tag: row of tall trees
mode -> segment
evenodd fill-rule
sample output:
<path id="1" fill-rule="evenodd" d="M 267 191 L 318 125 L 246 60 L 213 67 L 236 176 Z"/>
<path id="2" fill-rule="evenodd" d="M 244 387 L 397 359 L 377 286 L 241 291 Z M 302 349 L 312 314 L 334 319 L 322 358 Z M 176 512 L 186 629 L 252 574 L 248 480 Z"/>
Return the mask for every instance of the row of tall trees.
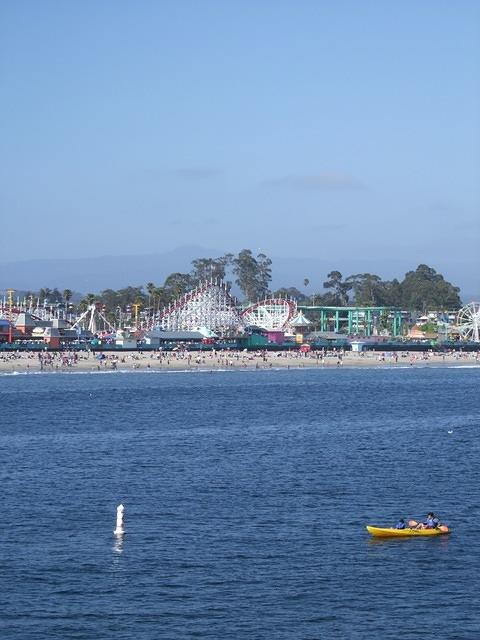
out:
<path id="1" fill-rule="evenodd" d="M 95 302 L 100 302 L 110 314 L 137 303 L 143 308 L 161 309 L 203 282 L 220 279 L 226 281 L 229 289 L 234 285 L 228 278 L 232 278 L 246 301 L 252 302 L 270 295 L 296 298 L 300 303 L 330 306 L 394 306 L 409 310 L 423 311 L 427 309 L 455 309 L 461 307 L 460 290 L 432 268 L 424 264 L 419 265 L 416 270 L 407 272 L 403 280 L 383 280 L 377 274 L 365 273 L 355 274 L 345 277 L 338 271 L 331 271 L 323 284 L 324 290 L 317 293 L 307 293 L 309 278 L 303 279 L 304 293 L 295 287 L 283 287 L 271 293 L 270 286 L 272 275 L 272 260 L 263 253 L 255 255 L 247 248 L 235 255 L 226 254 L 217 258 L 199 258 L 192 261 L 192 269 L 189 273 L 176 272 L 169 275 L 161 285 L 150 282 L 143 286 L 130 286 L 117 290 L 107 289 L 98 294 L 88 293 L 79 304 L 80 310 Z M 44 288 L 33 295 L 48 303 L 69 305 L 74 293 L 69 289 L 63 290 Z"/>
<path id="2" fill-rule="evenodd" d="M 351 304 L 358 306 L 394 306 L 410 310 L 443 309 L 456 309 L 461 306 L 460 289 L 449 282 L 432 268 L 424 264 L 420 264 L 415 271 L 408 271 L 402 281 L 396 279 L 384 281 L 377 275 L 368 273 L 356 274 L 343 278 L 341 272 L 335 271 L 328 274 L 328 280 L 324 282 L 324 288 L 328 290 L 327 296 L 339 306 L 344 306 Z"/>
<path id="3" fill-rule="evenodd" d="M 236 256 L 232 254 L 226 254 L 218 258 L 200 258 L 192 261 L 192 270 L 188 273 L 174 273 L 169 275 L 160 287 L 151 282 L 146 284 L 146 291 L 154 306 L 165 306 L 180 296 L 204 282 L 220 280 L 226 280 L 227 286 L 230 290 L 233 282 L 227 279 L 229 275 L 235 278 L 235 282 L 247 300 L 258 300 L 269 294 L 269 287 L 272 275 L 271 270 L 272 260 L 262 253 L 255 256 L 250 249 L 244 249 Z"/>
<path id="4" fill-rule="evenodd" d="M 210 281 L 225 280 L 230 290 L 233 284 L 227 277 L 232 278 L 247 300 L 258 300 L 268 295 L 271 278 L 271 259 L 261 252 L 255 256 L 250 249 L 243 249 L 238 255 L 226 254 L 217 258 L 199 258 L 192 261 L 192 269 L 189 273 L 177 272 L 169 274 L 161 286 L 149 281 L 145 286 L 129 286 L 118 290 L 106 289 L 99 294 L 89 293 L 83 297 L 78 306 L 80 310 L 86 309 L 91 303 L 98 302 L 104 306 L 107 313 L 112 314 L 117 310 L 138 304 L 143 308 L 148 307 L 157 309 L 167 306 L 178 298 L 202 283 Z M 43 288 L 39 292 L 27 294 L 39 298 L 42 303 L 68 305 L 74 294 L 69 288 L 61 292 L 57 289 Z"/>
<path id="5" fill-rule="evenodd" d="M 36 292 L 30 291 L 25 292 L 25 299 L 40 300 L 39 302 L 53 305 L 58 304 L 69 304 L 74 294 L 73 290 L 67 289 L 61 291 L 56 287 L 52 289 L 45 287 Z"/>
<path id="6" fill-rule="evenodd" d="M 424 311 L 428 309 L 457 309 L 461 306 L 460 289 L 445 280 L 443 276 L 427 265 L 421 264 L 413 271 L 407 272 L 403 280 L 382 280 L 379 275 L 368 273 L 355 274 L 344 278 L 340 271 L 333 271 L 328 274 L 323 286 L 326 291 L 308 294 L 302 292 L 295 287 L 278 289 L 274 294 L 292 297 L 303 303 L 330 306 L 390 306 L 397 307 L 407 310 Z M 308 286 L 308 279 L 304 279 L 304 285 Z"/>

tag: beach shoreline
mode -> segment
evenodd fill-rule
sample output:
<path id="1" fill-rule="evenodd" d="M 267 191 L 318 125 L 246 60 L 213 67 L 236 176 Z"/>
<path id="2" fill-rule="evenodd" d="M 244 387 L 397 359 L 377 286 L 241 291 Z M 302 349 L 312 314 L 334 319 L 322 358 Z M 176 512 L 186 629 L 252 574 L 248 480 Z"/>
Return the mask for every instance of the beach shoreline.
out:
<path id="1" fill-rule="evenodd" d="M 447 354 L 430 352 L 426 353 L 336 352 L 329 352 L 323 356 L 320 352 L 312 352 L 304 354 L 297 352 L 244 352 L 234 351 L 190 352 L 125 352 L 121 353 L 65 352 L 50 353 L 28 352 L 5 353 L 0 355 L 0 374 L 16 373 L 81 372 L 109 372 L 188 371 L 209 371 L 285 369 L 377 368 L 391 368 L 435 366 L 459 366 L 480 367 L 480 354 L 476 352 Z"/>

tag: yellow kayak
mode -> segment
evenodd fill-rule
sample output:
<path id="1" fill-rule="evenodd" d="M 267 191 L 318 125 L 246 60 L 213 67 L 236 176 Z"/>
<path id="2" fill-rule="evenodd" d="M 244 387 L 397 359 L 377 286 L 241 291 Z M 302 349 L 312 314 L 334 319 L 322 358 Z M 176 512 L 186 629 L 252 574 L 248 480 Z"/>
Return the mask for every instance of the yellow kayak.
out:
<path id="1" fill-rule="evenodd" d="M 440 528 L 432 529 L 415 529 L 409 528 L 403 529 L 389 528 L 385 528 L 367 525 L 366 528 L 371 535 L 375 537 L 402 537 L 433 536 L 445 535 L 450 533 L 450 530 L 444 524 L 440 530 Z"/>

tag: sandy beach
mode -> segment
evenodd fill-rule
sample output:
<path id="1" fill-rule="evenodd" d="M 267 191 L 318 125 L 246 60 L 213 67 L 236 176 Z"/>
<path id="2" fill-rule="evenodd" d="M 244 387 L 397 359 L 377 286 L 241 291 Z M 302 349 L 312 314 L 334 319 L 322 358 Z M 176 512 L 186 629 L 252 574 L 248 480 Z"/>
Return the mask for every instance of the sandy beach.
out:
<path id="1" fill-rule="evenodd" d="M 296 352 L 242 352 L 234 351 L 186 352 L 125 352 L 121 353 L 65 352 L 42 353 L 36 352 L 17 352 L 0 354 L 0 374 L 38 372 L 76 372 L 174 370 L 202 370 L 296 368 L 386 367 L 455 365 L 460 366 L 480 366 L 480 352 L 442 354 L 432 352 L 420 353 L 400 352 L 396 353 L 366 352 L 362 353 L 344 352 L 329 352 L 322 356 L 321 352 L 300 353 Z"/>

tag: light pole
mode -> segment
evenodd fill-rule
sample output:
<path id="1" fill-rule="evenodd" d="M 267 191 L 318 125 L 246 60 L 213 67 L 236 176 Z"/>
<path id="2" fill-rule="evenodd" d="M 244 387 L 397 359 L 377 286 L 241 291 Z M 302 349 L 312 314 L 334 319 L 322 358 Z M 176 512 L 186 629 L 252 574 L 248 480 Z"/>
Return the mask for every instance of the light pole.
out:
<path id="1" fill-rule="evenodd" d="M 13 289 L 7 289 L 7 297 L 8 305 L 9 313 L 8 311 L 9 321 L 9 335 L 8 342 L 11 343 L 13 342 L 13 295 L 16 291 Z"/>
<path id="2" fill-rule="evenodd" d="M 141 303 L 135 303 L 131 305 L 134 307 L 135 313 L 135 328 L 137 331 L 138 327 L 138 310 L 141 305 L 139 304 Z"/>

